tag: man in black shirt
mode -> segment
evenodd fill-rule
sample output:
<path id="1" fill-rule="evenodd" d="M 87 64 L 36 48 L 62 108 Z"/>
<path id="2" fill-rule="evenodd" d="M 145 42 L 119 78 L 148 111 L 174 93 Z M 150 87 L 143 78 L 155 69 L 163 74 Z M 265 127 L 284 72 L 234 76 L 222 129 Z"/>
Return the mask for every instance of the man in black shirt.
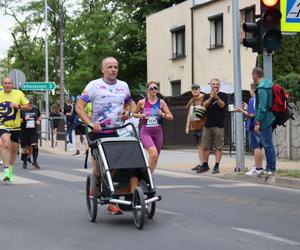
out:
<path id="1" fill-rule="evenodd" d="M 37 162 L 38 154 L 38 135 L 37 126 L 41 124 L 41 115 L 39 109 L 35 106 L 33 105 L 31 110 L 27 111 L 22 111 L 21 114 L 22 123 L 21 124 L 21 136 L 20 140 L 21 142 L 22 154 L 21 158 L 23 161 L 23 168 L 25 169 L 27 168 L 28 148 L 32 146 L 32 151 L 33 159 L 32 166 L 37 169 L 39 169 L 40 168 Z M 29 103 L 32 103 L 33 100 L 32 97 L 28 97 Z"/>
<path id="2" fill-rule="evenodd" d="M 220 88 L 220 81 L 217 79 L 211 79 L 211 93 L 204 96 L 204 100 L 203 105 L 206 109 L 206 121 L 204 129 L 202 138 L 203 154 L 203 163 L 196 172 L 200 173 L 208 171 L 209 169 L 208 161 L 211 148 L 215 148 L 215 164 L 214 168 L 212 172 L 214 174 L 219 173 L 219 165 L 222 155 L 222 150 L 224 142 L 224 125 L 226 108 L 227 102 L 227 98 L 225 93 L 219 92 Z"/>

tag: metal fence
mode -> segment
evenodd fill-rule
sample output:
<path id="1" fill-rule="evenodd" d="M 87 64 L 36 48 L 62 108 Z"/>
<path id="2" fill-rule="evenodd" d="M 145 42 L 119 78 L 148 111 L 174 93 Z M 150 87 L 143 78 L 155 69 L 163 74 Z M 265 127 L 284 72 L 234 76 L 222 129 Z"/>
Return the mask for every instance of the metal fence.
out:
<path id="1" fill-rule="evenodd" d="M 40 134 L 39 139 L 40 137 L 40 146 L 42 146 L 43 142 L 43 140 L 50 140 L 51 142 L 51 148 L 55 147 L 55 139 L 57 140 L 64 141 L 64 147 L 66 152 L 67 150 L 67 136 L 66 119 L 63 115 L 59 117 L 42 117 L 42 125 L 41 123 L 39 134 Z M 58 125 L 56 135 L 54 132 L 54 125 L 55 121 L 58 121 Z M 48 127 L 48 132 L 47 130 Z M 57 138 L 54 137 L 56 136 Z"/>

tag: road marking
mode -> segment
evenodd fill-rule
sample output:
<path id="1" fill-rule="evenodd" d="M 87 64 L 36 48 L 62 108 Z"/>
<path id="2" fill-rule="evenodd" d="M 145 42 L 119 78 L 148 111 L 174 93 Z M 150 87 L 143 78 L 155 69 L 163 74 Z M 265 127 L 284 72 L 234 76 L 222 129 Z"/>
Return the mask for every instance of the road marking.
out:
<path id="1" fill-rule="evenodd" d="M 160 209 L 156 209 L 157 212 L 170 215 L 182 216 L 183 214 L 178 213 L 176 212 L 165 210 Z"/>
<path id="2" fill-rule="evenodd" d="M 82 169 L 73 169 L 74 171 L 78 171 L 79 172 L 91 174 L 92 173 L 92 169 L 91 168 L 87 169 L 80 168 Z"/>
<path id="3" fill-rule="evenodd" d="M 234 230 L 250 234 L 264 238 L 272 240 L 283 243 L 290 245 L 296 246 L 300 246 L 300 243 L 295 241 L 290 240 L 285 238 L 279 237 L 272 234 L 256 230 L 249 229 L 243 228 L 239 228 L 233 227 L 230 229 Z"/>
<path id="4" fill-rule="evenodd" d="M 193 185 L 159 185 L 155 187 L 158 189 L 193 189 L 202 188 L 201 186 Z"/>
<path id="5" fill-rule="evenodd" d="M 7 182 L 9 183 L 5 182 L 1 182 L 1 183 L 6 184 L 12 184 L 10 185 L 19 184 L 37 184 L 42 183 L 42 182 L 32 179 L 22 177 L 14 175 L 14 178 L 12 182 L 11 183 Z M 3 179 L 1 176 L 1 180 Z"/>
<path id="6" fill-rule="evenodd" d="M 156 169 L 154 173 L 154 175 L 167 176 L 167 177 L 180 178 L 199 178 L 200 176 L 198 175 L 185 173 L 170 171 L 160 169 Z"/>
<path id="7" fill-rule="evenodd" d="M 246 187 L 254 187 L 261 186 L 261 185 L 254 183 L 231 183 L 229 184 L 214 184 L 208 185 L 209 187 L 222 188 L 231 188 Z"/>
<path id="8" fill-rule="evenodd" d="M 42 170 L 33 172 L 32 173 L 40 175 L 57 179 L 69 182 L 84 182 L 86 178 L 81 176 L 78 176 L 71 174 L 64 173 L 56 171 L 50 170 Z"/>

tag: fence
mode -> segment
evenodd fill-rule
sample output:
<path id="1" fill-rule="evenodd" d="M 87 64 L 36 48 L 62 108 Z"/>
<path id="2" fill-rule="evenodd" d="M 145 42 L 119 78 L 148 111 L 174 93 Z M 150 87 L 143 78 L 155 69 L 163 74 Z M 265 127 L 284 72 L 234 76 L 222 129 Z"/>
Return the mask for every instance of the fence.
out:
<path id="1" fill-rule="evenodd" d="M 42 117 L 42 124 L 40 127 L 39 135 L 40 141 L 40 146 L 42 146 L 43 140 L 44 139 L 49 140 L 50 138 L 51 142 L 51 146 L 53 149 L 55 143 L 55 139 L 64 141 L 64 147 L 66 152 L 67 150 L 67 139 L 66 118 L 63 116 L 59 117 Z M 58 121 L 58 125 L 56 133 L 55 133 L 54 129 L 54 125 L 55 121 Z M 49 128 L 47 132 L 47 127 Z M 57 138 L 54 137 L 56 136 Z"/>

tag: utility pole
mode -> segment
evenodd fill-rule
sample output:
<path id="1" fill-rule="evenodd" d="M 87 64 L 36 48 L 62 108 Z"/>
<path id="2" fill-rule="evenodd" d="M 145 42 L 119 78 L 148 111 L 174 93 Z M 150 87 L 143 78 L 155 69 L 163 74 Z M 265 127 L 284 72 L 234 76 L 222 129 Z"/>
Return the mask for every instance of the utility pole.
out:
<path id="1" fill-rule="evenodd" d="M 48 73 L 48 7 L 47 0 L 45 0 L 45 21 L 45 82 L 49 82 Z M 46 112 L 46 116 L 48 119 L 49 115 L 49 91 L 46 91 L 45 96 L 46 108 L 45 106 Z M 49 124 L 50 123 L 46 122 L 46 131 L 47 135 L 46 137 L 48 140 L 49 130 Z"/>
<path id="2" fill-rule="evenodd" d="M 240 48 L 240 19 L 239 0 L 232 0 L 232 12 L 233 34 L 233 52 L 234 74 L 234 91 L 235 105 L 238 107 L 242 107 L 242 100 L 241 77 L 241 71 Z M 236 139 L 235 147 L 236 145 L 236 170 L 245 172 L 244 144 L 243 135 L 244 131 L 243 122 L 243 118 L 242 113 L 236 111 L 235 115 Z"/>
<path id="3" fill-rule="evenodd" d="M 65 90 L 64 83 L 64 33 L 65 19 L 64 4 L 64 0 L 60 0 L 60 10 L 59 14 L 60 32 L 60 82 L 59 86 L 60 92 L 60 108 L 63 112 L 64 108 L 64 88 Z"/>

